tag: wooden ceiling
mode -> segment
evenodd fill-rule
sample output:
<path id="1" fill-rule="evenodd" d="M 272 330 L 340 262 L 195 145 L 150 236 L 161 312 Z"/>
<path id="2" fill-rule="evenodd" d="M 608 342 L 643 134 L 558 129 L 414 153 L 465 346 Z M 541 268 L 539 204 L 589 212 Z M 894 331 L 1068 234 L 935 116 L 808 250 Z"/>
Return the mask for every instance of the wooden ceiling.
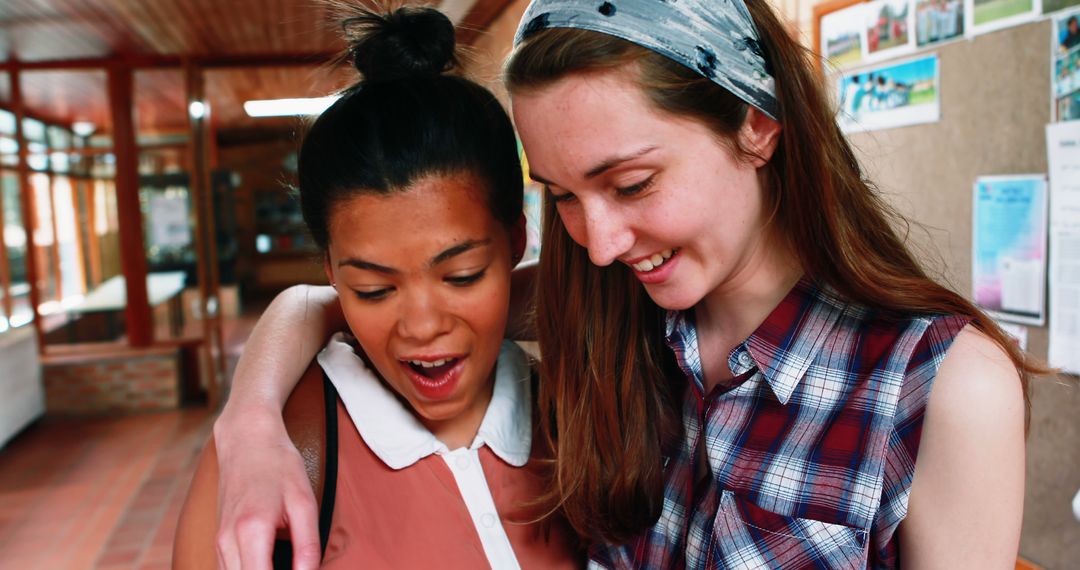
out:
<path id="1" fill-rule="evenodd" d="M 241 110 L 245 100 L 325 96 L 355 80 L 350 69 L 331 70 L 325 65 L 344 47 L 333 24 L 332 0 L 0 0 L 0 70 L 20 70 L 24 104 L 29 115 L 56 122 L 91 121 L 101 133 L 109 131 L 106 66 L 123 65 L 135 68 L 136 119 L 140 134 L 185 130 L 187 124 L 183 64 L 190 63 L 205 69 L 206 98 L 210 105 L 214 127 L 221 131 L 295 126 L 295 119 L 251 119 Z M 459 42 L 469 43 L 494 20 L 511 0 L 444 0 L 439 6 L 459 25 Z M 0 106 L 11 100 L 11 83 L 6 73 L 0 73 Z"/>

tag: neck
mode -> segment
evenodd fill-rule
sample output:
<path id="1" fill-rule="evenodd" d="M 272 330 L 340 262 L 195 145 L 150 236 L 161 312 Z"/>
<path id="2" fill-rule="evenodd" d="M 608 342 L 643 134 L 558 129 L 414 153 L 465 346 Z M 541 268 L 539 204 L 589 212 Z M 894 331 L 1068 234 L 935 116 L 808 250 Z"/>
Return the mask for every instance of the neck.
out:
<path id="1" fill-rule="evenodd" d="M 435 420 L 419 417 L 420 421 L 434 436 L 451 450 L 468 447 L 473 443 L 491 401 L 494 385 L 495 374 L 493 369 L 488 386 L 477 396 L 477 400 L 455 417 L 443 420 Z"/>
<path id="2" fill-rule="evenodd" d="M 727 366 L 727 354 L 757 329 L 804 274 L 796 257 L 789 248 L 780 245 L 780 240 L 769 240 L 760 245 L 757 251 L 750 255 L 746 264 L 734 273 L 732 277 L 705 296 L 694 308 L 695 318 L 700 343 L 703 344 L 702 355 L 713 362 L 705 362 L 707 389 L 731 379 L 732 375 Z"/>

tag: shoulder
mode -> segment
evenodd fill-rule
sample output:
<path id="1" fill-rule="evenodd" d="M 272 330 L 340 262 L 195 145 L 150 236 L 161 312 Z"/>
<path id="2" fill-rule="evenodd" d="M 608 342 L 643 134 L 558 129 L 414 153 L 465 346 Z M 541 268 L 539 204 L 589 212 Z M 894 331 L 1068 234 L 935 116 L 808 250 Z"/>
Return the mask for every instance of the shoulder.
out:
<path id="1" fill-rule="evenodd" d="M 323 476 L 325 468 L 326 422 L 326 404 L 324 390 L 323 371 L 316 361 L 312 361 L 285 404 L 282 414 L 287 432 L 304 460 L 305 468 L 317 499 L 321 501 Z"/>
<path id="2" fill-rule="evenodd" d="M 1004 348 L 974 326 L 969 324 L 960 330 L 946 352 L 938 371 L 927 412 L 928 418 L 936 419 L 948 429 L 993 428 L 989 423 L 1001 430 L 1009 420 L 1022 428 L 1024 420 L 1024 398 L 1018 371 Z"/>
<path id="3" fill-rule="evenodd" d="M 971 324 L 962 329 L 951 344 L 942 362 L 929 398 L 911 490 L 908 517 L 901 526 L 901 558 L 919 565 L 946 563 L 955 567 L 1005 567 L 1015 561 L 1021 523 L 1024 487 L 1024 399 L 1019 374 L 1004 349 Z"/>

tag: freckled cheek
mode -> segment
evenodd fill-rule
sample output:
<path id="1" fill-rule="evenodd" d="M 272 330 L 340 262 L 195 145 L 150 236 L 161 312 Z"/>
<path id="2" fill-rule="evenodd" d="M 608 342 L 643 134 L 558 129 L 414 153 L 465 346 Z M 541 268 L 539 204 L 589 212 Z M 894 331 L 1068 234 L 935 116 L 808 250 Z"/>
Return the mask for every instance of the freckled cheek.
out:
<path id="1" fill-rule="evenodd" d="M 588 239 L 585 220 L 584 217 L 579 209 L 572 210 L 568 208 L 564 208 L 565 212 L 560 210 L 559 215 L 567 232 L 572 239 L 581 246 L 586 247 Z"/>

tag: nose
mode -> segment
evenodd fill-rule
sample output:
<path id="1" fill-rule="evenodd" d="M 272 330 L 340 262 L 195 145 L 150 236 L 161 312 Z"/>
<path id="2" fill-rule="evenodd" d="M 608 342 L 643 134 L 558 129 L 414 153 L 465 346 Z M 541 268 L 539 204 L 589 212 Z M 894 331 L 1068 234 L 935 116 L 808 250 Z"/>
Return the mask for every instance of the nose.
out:
<path id="1" fill-rule="evenodd" d="M 403 338 L 421 344 L 426 343 L 448 332 L 452 325 L 452 320 L 444 303 L 437 293 L 429 288 L 414 288 L 408 291 L 403 291 L 397 328 L 398 334 Z"/>
<path id="2" fill-rule="evenodd" d="M 585 205 L 583 214 L 586 233 L 584 245 L 587 249 L 592 263 L 598 266 L 608 266 L 631 248 L 634 240 L 633 232 L 623 215 L 616 208 L 606 207 L 603 203 L 594 202 Z"/>

